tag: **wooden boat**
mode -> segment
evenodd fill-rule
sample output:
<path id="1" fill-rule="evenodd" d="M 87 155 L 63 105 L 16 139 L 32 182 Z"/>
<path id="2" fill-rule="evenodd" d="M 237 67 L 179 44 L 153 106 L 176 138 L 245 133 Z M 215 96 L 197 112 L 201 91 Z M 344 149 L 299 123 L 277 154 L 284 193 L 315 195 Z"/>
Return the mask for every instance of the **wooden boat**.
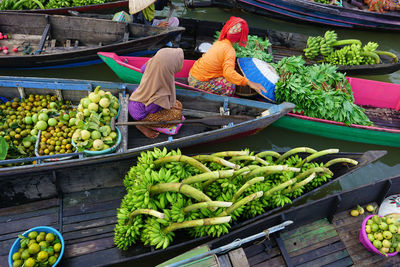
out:
<path id="1" fill-rule="evenodd" d="M 205 118 L 216 115 L 221 115 L 220 110 L 227 112 L 231 115 L 246 115 L 250 117 L 241 122 L 227 120 L 222 124 L 217 126 L 198 124 L 184 125 L 177 135 L 171 136 L 161 134 L 155 139 L 148 139 L 133 126 L 118 126 L 122 134 L 122 140 L 120 148 L 116 153 L 87 157 L 83 157 L 81 153 L 76 153 L 28 158 L 6 160 L 0 161 L 0 165 L 11 164 L 24 161 L 26 165 L 21 166 L 0 168 L 1 198 L 18 201 L 23 201 L 37 198 L 37 195 L 20 194 L 21 187 L 15 181 L 29 174 L 32 180 L 38 179 L 43 182 L 42 186 L 47 186 L 46 181 L 50 183 L 53 175 L 59 176 L 61 181 L 66 181 L 75 176 L 80 177 L 83 172 L 92 168 L 101 169 L 99 176 L 104 175 L 110 179 L 123 177 L 131 165 L 132 159 L 143 151 L 156 147 L 178 148 L 231 139 L 252 134 L 266 127 L 294 108 L 292 103 L 283 103 L 278 105 L 249 100 L 213 95 L 187 90 L 177 90 L 177 99 L 181 101 L 185 109 L 184 113 L 186 119 L 195 118 Z M 121 104 L 121 113 L 118 118 L 118 122 L 127 122 L 129 117 L 127 106 L 130 93 L 135 89 L 137 85 L 121 83 L 42 78 L 0 77 L 0 86 L 1 96 L 11 99 L 22 96 L 24 90 L 26 94 L 62 94 L 66 100 L 70 100 L 74 104 L 87 95 L 94 87 L 99 86 L 119 97 Z M 47 162 L 43 162 L 44 159 L 61 157 L 76 156 L 72 159 Z M 42 193 L 42 197 L 46 196 L 51 197 L 47 193 Z M 38 164 L 31 164 L 34 160 Z"/>
<path id="2" fill-rule="evenodd" d="M 121 1 L 116 0 L 107 1 L 102 4 L 97 4 L 81 6 L 67 7 L 62 8 L 46 9 L 42 9 L 20 10 L 7 10 L 8 12 L 25 13 L 33 13 L 50 14 L 67 15 L 71 11 L 94 13 L 114 13 L 119 11 L 124 10 L 128 11 L 129 7 L 129 1 L 125 0 Z"/>
<path id="3" fill-rule="evenodd" d="M 243 10 L 261 15 L 283 19 L 289 19 L 298 22 L 318 24 L 344 28 L 367 29 L 371 30 L 400 31 L 400 11 L 388 11 L 383 13 L 368 11 L 368 6 L 362 3 L 357 3 L 357 1 L 341 1 L 344 6 L 339 6 L 328 4 L 324 4 L 306 0 L 237 0 L 231 1 L 213 0 L 208 2 L 209 7 L 213 5 L 224 7 L 235 7 L 243 9 Z M 196 1 L 185 1 L 187 6 L 196 7 Z M 201 7 L 205 7 L 205 3 L 201 3 Z"/>
<path id="4" fill-rule="evenodd" d="M 284 221 L 290 220 L 295 222 L 282 231 L 267 238 L 255 240 L 250 243 L 244 244 L 233 251 L 228 251 L 184 265 L 193 267 L 202 266 L 206 263 L 210 266 L 301 266 L 368 266 L 372 265 L 379 266 L 398 266 L 400 262 L 399 257 L 384 257 L 367 251 L 360 242 L 358 238 L 363 219 L 372 213 L 367 212 L 357 217 L 352 217 L 349 212 L 358 204 L 364 206 L 368 204 L 379 205 L 385 197 L 396 194 L 400 191 L 400 176 L 396 176 L 358 187 L 354 189 L 334 194 L 321 199 L 310 202 L 247 225 L 240 229 L 205 244 L 189 252 L 158 266 L 159 267 L 178 262 L 183 259 L 195 256 L 210 250 L 217 249 L 235 240 L 245 238 L 263 231 L 268 228 L 279 224 Z"/>
<path id="5" fill-rule="evenodd" d="M 309 36 L 303 34 L 288 32 L 284 32 L 266 29 L 254 28 L 249 28 L 249 34 L 268 38 L 272 45 L 268 50 L 268 53 L 273 55 L 274 62 L 280 61 L 283 57 L 296 56 L 302 55 L 306 62 L 306 64 L 318 64 L 317 60 L 322 59 L 323 58 L 317 58 L 314 60 L 310 60 L 305 58 L 303 50 L 307 44 L 307 40 Z M 201 43 L 213 43 L 215 32 L 221 30 L 224 24 L 223 22 L 208 21 L 185 18 L 179 18 L 180 24 L 186 30 L 182 33 L 181 42 L 181 46 L 185 51 L 185 58 L 190 59 L 198 59 L 202 54 L 197 50 Z M 400 69 L 400 62 L 393 63 L 393 58 L 387 56 L 380 56 L 381 60 L 380 64 L 344 66 L 342 65 L 337 66 L 339 71 L 347 74 L 348 75 L 371 75 L 388 74 L 396 71 Z M 99 15 L 79 14 L 82 16 L 94 16 L 111 19 L 111 16 L 107 15 Z"/>
<path id="6" fill-rule="evenodd" d="M 2 46 L 8 46 L 8 54 L 0 53 L 0 68 L 12 69 L 17 68 L 39 68 L 70 67 L 100 63 L 96 53 L 100 51 L 106 51 L 124 54 L 144 55 L 152 54 L 183 31 L 183 27 L 171 28 L 163 28 L 134 24 L 129 24 L 108 20 L 67 16 L 22 13 L 17 15 L 14 13 L 0 12 L 0 28 L 2 33 L 11 36 L 7 39 L 2 39 Z M 18 47 L 18 52 L 13 52 L 13 47 Z"/>
<path id="7" fill-rule="evenodd" d="M 176 232 L 175 242 L 164 250 L 155 250 L 151 247 L 138 244 L 126 251 L 121 251 L 114 246 L 113 237 L 113 232 L 116 221 L 116 209 L 120 207 L 120 202 L 125 194 L 122 178 L 130 167 L 135 164 L 135 157 L 122 157 L 117 152 L 118 160 L 111 161 L 98 158 L 89 165 L 83 160 L 81 164 L 60 169 L 45 170 L 22 176 L 11 175 L 1 177 L 0 183 L 2 190 L 1 194 L 3 207 L 0 211 L 0 260 L 6 257 L 11 243 L 15 240 L 16 234 L 39 224 L 52 226 L 60 230 L 66 243 L 66 248 L 63 259 L 63 266 L 101 266 L 129 262 L 145 266 L 152 266 L 164 260 L 207 241 L 210 237 L 194 238 L 190 237 L 184 232 Z M 320 187 L 294 200 L 294 205 L 310 196 L 315 197 L 315 193 L 353 172 L 386 154 L 386 151 L 370 151 L 363 153 L 337 153 L 318 158 L 318 162 L 326 162 L 334 158 L 347 157 L 358 161 L 359 165 L 335 164 L 330 167 L 334 174 L 333 178 Z M 284 209 L 277 208 L 250 220 L 241 222 L 236 225 L 232 226 L 232 230 L 244 227 L 249 223 L 253 223 L 266 218 Z M 25 203 L 30 195 L 29 203 L 17 206 L 21 201 L 22 194 L 25 198 Z M 305 153 L 298 156 L 305 157 L 309 155 Z"/>
<path id="8" fill-rule="evenodd" d="M 356 104 L 364 107 L 368 116 L 375 126 L 369 126 L 353 125 L 347 126 L 343 123 L 309 117 L 297 114 L 289 113 L 274 123 L 274 126 L 305 133 L 343 140 L 389 146 L 400 147 L 400 124 L 399 113 L 400 85 L 396 84 L 363 79 L 347 77 L 352 88 Z M 119 56 L 113 53 L 98 53 L 103 60 L 117 75 L 122 80 L 127 82 L 138 83 L 142 75 L 140 68 L 150 58 L 138 57 L 127 57 Z M 199 90 L 187 85 L 187 77 L 194 60 L 185 60 L 182 70 L 176 74 L 176 85 L 186 89 Z"/>
<path id="9" fill-rule="evenodd" d="M 303 49 L 307 46 L 307 40 L 309 36 L 304 34 L 289 32 L 285 32 L 267 29 L 255 28 L 249 28 L 249 34 L 268 38 L 271 43 L 271 46 L 267 53 L 273 54 L 274 62 L 277 62 L 284 57 L 297 56 L 302 55 L 306 62 L 306 64 L 318 64 L 318 61 L 323 57 L 312 60 L 307 59 L 304 55 Z M 215 32 L 221 30 L 224 24 L 223 22 L 209 21 L 185 18 L 179 18 L 180 25 L 186 29 L 182 34 L 182 46 L 185 50 L 185 58 L 197 59 L 202 55 L 199 53 L 191 53 L 191 51 L 195 51 L 201 43 L 206 42 L 213 44 Z M 380 56 L 381 60 L 381 64 L 363 65 L 358 65 L 348 66 L 338 65 L 338 70 L 345 73 L 350 76 L 357 75 L 374 75 L 387 74 L 398 71 L 400 68 L 400 62 L 393 63 L 393 58 L 386 56 Z"/>

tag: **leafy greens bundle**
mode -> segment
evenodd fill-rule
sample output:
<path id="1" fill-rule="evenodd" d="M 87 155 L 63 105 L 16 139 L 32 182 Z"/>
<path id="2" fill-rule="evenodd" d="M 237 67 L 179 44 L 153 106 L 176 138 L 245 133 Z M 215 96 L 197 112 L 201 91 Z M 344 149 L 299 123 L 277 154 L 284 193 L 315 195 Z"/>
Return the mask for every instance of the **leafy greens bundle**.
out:
<path id="1" fill-rule="evenodd" d="M 336 67 L 328 64 L 324 64 L 309 66 L 304 66 L 305 62 L 300 55 L 299 57 L 291 56 L 293 57 L 284 58 L 276 64 L 274 66 L 280 76 L 280 80 L 277 82 L 275 91 L 278 102 L 287 101 L 296 104 L 296 111 L 303 111 L 306 116 L 342 122 L 348 125 L 352 124 L 365 125 L 374 125 L 364 113 L 364 109 L 354 104 L 354 99 L 351 87 L 344 74 L 336 71 Z"/>

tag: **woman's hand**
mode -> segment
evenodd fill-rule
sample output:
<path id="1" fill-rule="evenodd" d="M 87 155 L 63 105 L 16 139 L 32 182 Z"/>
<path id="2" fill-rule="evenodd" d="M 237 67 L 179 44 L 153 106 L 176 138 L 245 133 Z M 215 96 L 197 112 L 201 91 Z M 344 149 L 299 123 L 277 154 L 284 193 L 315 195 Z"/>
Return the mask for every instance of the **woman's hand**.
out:
<path id="1" fill-rule="evenodd" d="M 252 82 L 253 81 L 248 80 L 248 84 L 246 84 L 256 91 L 261 94 L 262 94 L 262 92 L 266 93 L 267 92 L 266 90 L 261 84 Z"/>
<path id="2" fill-rule="evenodd" d="M 156 26 L 159 27 L 168 27 L 168 21 L 162 21 Z"/>

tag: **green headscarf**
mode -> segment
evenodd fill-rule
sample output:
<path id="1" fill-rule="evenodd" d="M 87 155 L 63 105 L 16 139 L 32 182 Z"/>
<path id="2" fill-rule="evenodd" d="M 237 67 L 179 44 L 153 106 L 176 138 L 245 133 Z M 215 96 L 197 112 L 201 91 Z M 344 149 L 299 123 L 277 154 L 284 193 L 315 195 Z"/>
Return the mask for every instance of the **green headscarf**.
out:
<path id="1" fill-rule="evenodd" d="M 155 7 L 154 3 L 152 4 L 143 10 L 142 11 L 143 14 L 146 20 L 150 22 L 154 19 L 155 15 Z"/>

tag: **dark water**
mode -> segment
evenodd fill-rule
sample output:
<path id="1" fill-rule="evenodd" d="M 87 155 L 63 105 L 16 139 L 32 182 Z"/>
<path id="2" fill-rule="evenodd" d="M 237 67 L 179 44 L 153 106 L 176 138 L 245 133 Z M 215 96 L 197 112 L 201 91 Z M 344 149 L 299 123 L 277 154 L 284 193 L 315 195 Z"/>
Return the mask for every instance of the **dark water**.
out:
<path id="1" fill-rule="evenodd" d="M 342 141 L 294 132 L 273 127 L 269 127 L 255 135 L 233 141 L 210 146 L 197 147 L 183 150 L 187 153 L 196 153 L 249 148 L 253 150 L 265 150 L 269 149 L 281 151 L 300 146 L 307 146 L 319 150 L 330 148 L 338 148 L 342 151 L 353 152 L 363 152 L 369 150 L 387 150 L 388 154 L 380 160 L 357 171 L 331 186 L 317 197 L 340 190 L 347 190 L 369 182 L 391 176 L 400 175 L 400 148 L 396 148 L 365 144 Z M 312 25 L 302 25 L 263 17 L 235 10 L 220 9 L 215 8 L 188 10 L 184 8 L 183 1 L 172 1 L 179 6 L 179 10 L 174 12 L 174 16 L 189 17 L 206 20 L 225 21 L 232 15 L 239 16 L 247 20 L 250 27 L 271 28 L 277 30 L 296 32 L 312 35 L 321 35 L 329 28 Z M 52 77 L 96 80 L 119 81 L 118 77 L 104 64 L 98 64 L 92 66 L 66 69 L 1 71 L 1 75 Z M 380 44 L 379 50 L 385 50 L 400 54 L 400 35 L 396 33 L 346 30 L 335 29 L 340 39 L 350 38 L 360 39 L 363 43 L 374 41 Z M 400 71 L 389 75 L 359 77 L 395 83 L 400 83 Z M 158 13 L 160 15 L 167 15 L 167 11 Z"/>

